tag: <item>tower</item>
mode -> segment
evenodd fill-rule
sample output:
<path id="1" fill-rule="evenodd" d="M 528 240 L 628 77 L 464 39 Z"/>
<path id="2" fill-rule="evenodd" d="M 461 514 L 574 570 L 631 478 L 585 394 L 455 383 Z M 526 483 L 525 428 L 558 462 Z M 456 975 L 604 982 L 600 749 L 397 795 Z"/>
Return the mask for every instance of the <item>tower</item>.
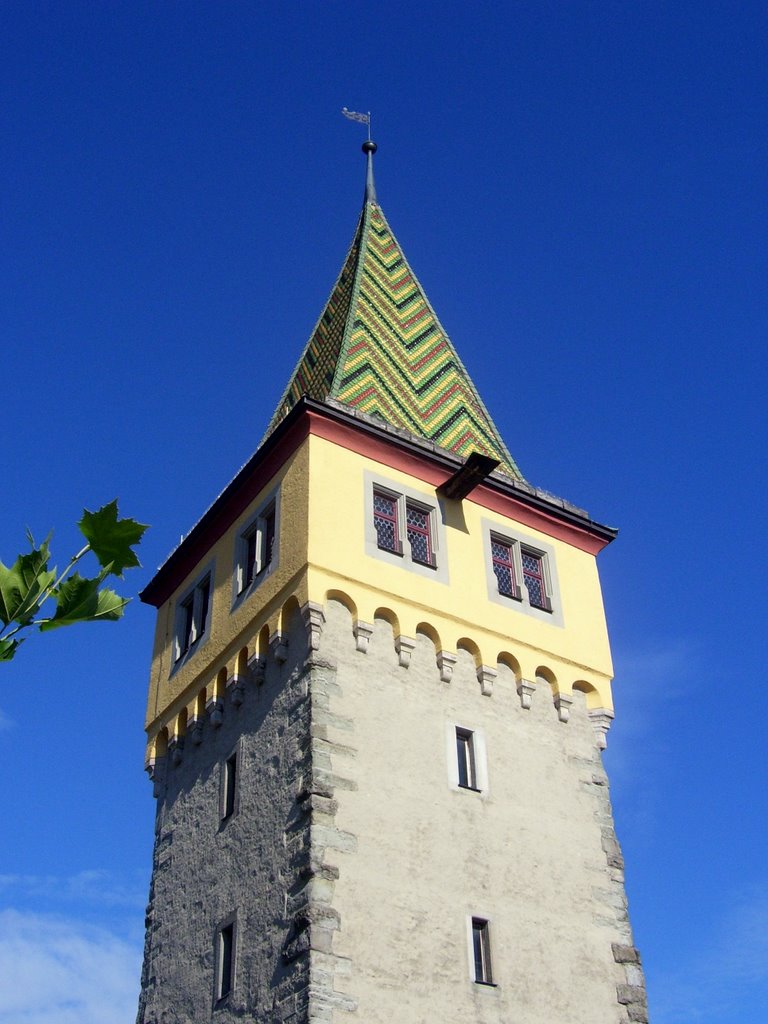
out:
<path id="1" fill-rule="evenodd" d="M 149 693 L 147 763 L 157 799 L 157 819 L 138 1024 L 253 1021 L 265 1024 L 440 1022 L 603 1024 L 647 1020 L 642 969 L 632 939 L 601 751 L 612 718 L 611 661 L 595 557 L 616 532 L 525 482 L 393 235 L 375 195 L 372 164 L 375 144 L 366 142 L 367 178 L 362 212 L 343 268 L 260 446 L 141 593 L 158 611 Z"/>

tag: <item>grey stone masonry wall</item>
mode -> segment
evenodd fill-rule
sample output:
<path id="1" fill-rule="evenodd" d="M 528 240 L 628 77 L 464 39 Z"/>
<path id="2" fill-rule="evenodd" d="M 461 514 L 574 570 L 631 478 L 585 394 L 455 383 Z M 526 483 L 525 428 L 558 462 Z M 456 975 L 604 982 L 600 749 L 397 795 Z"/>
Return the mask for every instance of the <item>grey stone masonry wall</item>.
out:
<path id="1" fill-rule="evenodd" d="M 249 1020 L 305 1024 L 311 996 L 306 924 L 317 913 L 314 901 L 302 899 L 308 880 L 315 879 L 310 854 L 310 810 L 314 800 L 321 814 L 323 795 L 312 791 L 309 682 L 313 669 L 308 666 L 305 630 L 297 615 L 297 625 L 287 633 L 288 657 L 284 663 L 270 655 L 260 684 L 250 677 L 236 702 L 228 695 L 221 706 L 155 769 L 156 832 L 138 1024 L 192 1024 Z M 233 918 L 235 922 L 234 984 L 229 997 L 215 1003 L 215 941 L 218 928 Z M 237 750 L 238 758 L 236 811 L 221 821 L 222 774 L 225 762 Z"/>
<path id="2" fill-rule="evenodd" d="M 338 919 L 332 947 L 346 973 L 335 972 L 335 989 L 346 993 L 332 1005 L 332 1024 L 372 1024 L 475 1021 L 479 1024 L 645 1024 L 647 1013 L 642 971 L 629 924 L 621 854 L 616 838 L 599 745 L 602 738 L 588 714 L 583 694 L 575 692 L 566 707 L 543 681 L 523 691 L 508 665 L 478 666 L 467 650 L 439 652 L 425 633 L 412 638 L 396 637 L 389 623 L 379 618 L 362 632 L 343 606 L 332 602 L 327 609 L 318 652 L 336 665 L 325 711 L 328 746 L 322 750 L 324 769 L 354 780 L 355 786 L 335 786 L 333 821 L 337 838 L 326 846 L 325 864 L 336 870 L 332 901 Z M 470 940 L 472 918 L 490 921 L 493 985 L 475 983 Z M 455 728 L 471 731 L 479 770 L 474 791 L 457 786 Z M 446 653 L 451 658 L 451 673 L 445 673 Z"/>
<path id="3" fill-rule="evenodd" d="M 575 692 L 566 710 L 544 683 L 522 688 L 507 665 L 477 667 L 467 651 L 439 652 L 426 635 L 395 637 L 389 622 L 354 623 L 344 606 L 332 601 L 327 608 L 306 605 L 271 645 L 265 664 L 206 718 L 154 769 L 157 821 L 138 1024 L 347 1024 L 423 1024 L 425 1020 L 486 1024 L 646 1024 L 648 1018 L 642 969 L 629 924 L 621 852 L 616 838 L 599 740 L 581 694 Z M 215 935 L 229 921 L 235 925 L 234 985 L 228 997 L 215 1001 Z M 469 938 L 474 915 L 491 921 L 493 985 L 475 984 Z M 474 792 L 455 785 L 456 727 L 472 730 L 482 766 Z M 222 772 L 233 752 L 238 751 L 238 789 L 235 812 L 222 822 Z"/>

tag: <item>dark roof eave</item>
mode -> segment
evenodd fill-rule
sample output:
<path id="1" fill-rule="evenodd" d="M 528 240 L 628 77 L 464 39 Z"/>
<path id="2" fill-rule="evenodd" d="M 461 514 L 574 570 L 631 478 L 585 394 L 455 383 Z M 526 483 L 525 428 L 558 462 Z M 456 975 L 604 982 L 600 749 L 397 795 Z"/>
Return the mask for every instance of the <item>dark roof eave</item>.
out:
<path id="1" fill-rule="evenodd" d="M 379 421 L 333 399 L 325 402 L 303 396 L 264 441 L 160 567 L 139 595 L 142 601 L 159 607 L 177 585 L 194 567 L 257 493 L 251 484 L 258 469 L 275 457 L 295 431 L 296 446 L 309 434 L 309 423 L 303 431 L 299 425 L 306 412 L 336 420 L 418 457 L 424 458 L 445 469 L 446 478 L 452 475 L 467 461 L 428 440 L 418 438 L 404 430 Z M 482 484 L 530 507 L 586 532 L 608 544 L 617 536 L 618 530 L 592 520 L 586 512 L 554 496 L 495 471 Z M 274 468 L 275 472 L 285 459 L 279 459 Z"/>
<path id="2" fill-rule="evenodd" d="M 467 461 L 426 439 L 418 438 L 406 431 L 375 420 L 371 417 L 332 399 L 324 403 L 305 398 L 309 408 L 326 414 L 331 411 L 337 419 L 353 424 L 359 429 L 380 438 L 384 437 L 393 444 L 413 454 L 419 455 L 445 467 L 447 474 L 452 475 Z M 483 485 L 498 491 L 530 507 L 546 513 L 590 533 L 609 544 L 618 534 L 618 529 L 600 523 L 590 518 L 587 512 L 558 497 L 534 487 L 523 480 L 517 480 L 497 470 L 483 481 Z"/>

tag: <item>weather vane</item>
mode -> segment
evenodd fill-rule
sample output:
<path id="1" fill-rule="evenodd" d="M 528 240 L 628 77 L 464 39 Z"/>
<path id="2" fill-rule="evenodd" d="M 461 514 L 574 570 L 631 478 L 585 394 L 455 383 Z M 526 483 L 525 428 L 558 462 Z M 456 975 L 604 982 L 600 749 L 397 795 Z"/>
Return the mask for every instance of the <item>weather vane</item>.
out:
<path id="1" fill-rule="evenodd" d="M 371 112 L 363 113 L 352 111 L 345 107 L 343 107 L 341 113 L 349 119 L 366 125 L 368 130 L 368 141 L 371 141 Z"/>

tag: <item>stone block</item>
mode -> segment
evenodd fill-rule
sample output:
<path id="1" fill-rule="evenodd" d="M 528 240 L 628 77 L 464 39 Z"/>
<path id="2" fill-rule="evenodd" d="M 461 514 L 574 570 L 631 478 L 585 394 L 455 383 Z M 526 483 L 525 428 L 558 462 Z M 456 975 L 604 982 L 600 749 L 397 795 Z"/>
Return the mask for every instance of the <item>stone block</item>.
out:
<path id="1" fill-rule="evenodd" d="M 614 943 L 612 946 L 612 950 L 615 962 L 625 964 L 638 964 L 641 962 L 639 952 L 634 946 L 626 945 L 622 945 Z"/>

